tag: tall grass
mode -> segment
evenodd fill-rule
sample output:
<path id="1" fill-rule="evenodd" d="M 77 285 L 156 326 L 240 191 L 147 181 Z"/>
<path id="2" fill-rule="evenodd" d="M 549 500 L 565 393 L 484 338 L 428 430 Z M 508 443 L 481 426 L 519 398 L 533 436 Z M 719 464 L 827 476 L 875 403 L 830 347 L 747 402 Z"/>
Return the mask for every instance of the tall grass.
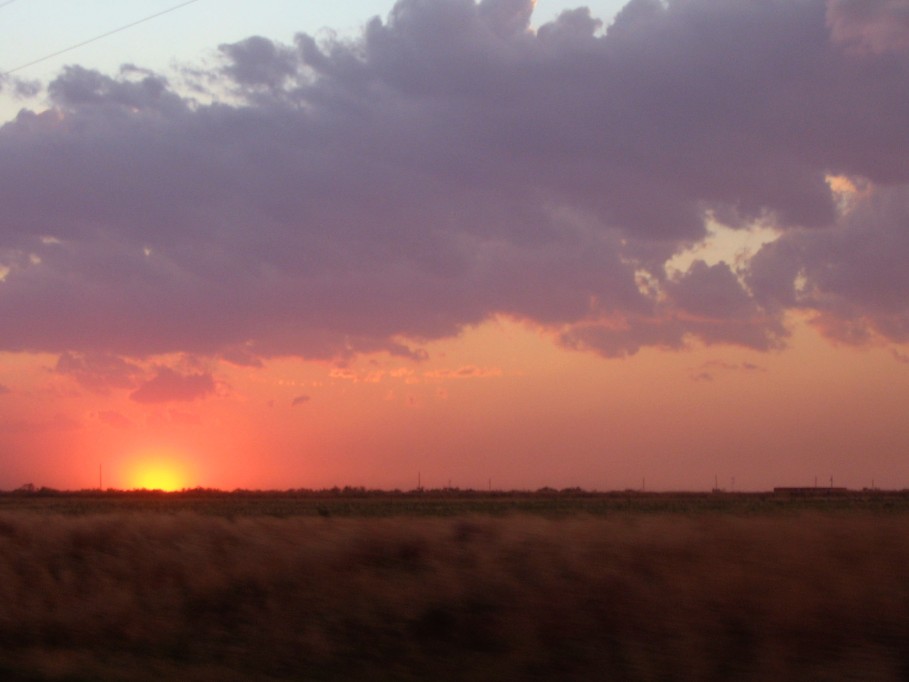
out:
<path id="1" fill-rule="evenodd" d="M 8 512 L 0 516 L 0 679 L 132 680 L 359 679 L 415 680 L 602 679 L 628 680 L 909 679 L 909 518 L 904 516 L 824 515 L 757 517 L 660 515 L 552 520 L 531 516 L 429 519 L 222 518 L 192 514 L 116 513 L 71 517 Z"/>

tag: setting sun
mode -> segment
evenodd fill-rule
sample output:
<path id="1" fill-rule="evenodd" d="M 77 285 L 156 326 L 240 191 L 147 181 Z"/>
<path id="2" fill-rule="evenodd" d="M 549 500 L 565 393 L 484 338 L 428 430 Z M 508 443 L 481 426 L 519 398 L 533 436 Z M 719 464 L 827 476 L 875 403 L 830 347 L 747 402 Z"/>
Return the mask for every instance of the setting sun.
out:
<path id="1" fill-rule="evenodd" d="M 159 490 L 168 492 L 180 490 L 188 487 L 186 468 L 172 455 L 163 456 L 159 454 L 148 454 L 139 456 L 132 467 L 129 475 L 130 487 L 136 489 Z"/>

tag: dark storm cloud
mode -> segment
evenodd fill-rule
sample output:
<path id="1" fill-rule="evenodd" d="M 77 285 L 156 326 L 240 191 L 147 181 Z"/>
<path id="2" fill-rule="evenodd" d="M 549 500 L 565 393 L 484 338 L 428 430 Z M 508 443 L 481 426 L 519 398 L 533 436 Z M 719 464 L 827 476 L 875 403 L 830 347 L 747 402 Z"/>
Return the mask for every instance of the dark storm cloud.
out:
<path id="1" fill-rule="evenodd" d="M 902 339 L 901 304 L 882 312 L 870 284 L 854 281 L 873 256 L 837 246 L 837 239 L 888 236 L 893 259 L 907 250 L 900 236 L 860 221 L 875 199 L 843 218 L 824 176 L 833 173 L 864 178 L 880 187 L 909 183 L 909 57 L 901 47 L 906 27 L 880 29 L 879 16 L 899 16 L 899 5 L 880 1 L 870 16 L 846 2 L 815 0 L 630 2 L 607 30 L 583 7 L 531 32 L 531 0 L 400 0 L 385 21 L 374 18 L 354 40 L 318 40 L 301 33 L 290 46 L 255 37 L 222 48 L 218 71 L 194 76 L 208 91 L 191 99 L 159 75 L 127 66 L 115 77 L 70 66 L 47 88 L 54 108 L 41 114 L 26 112 L 0 130 L 0 319 L 0 349 L 129 356 L 183 351 L 254 365 L 259 357 L 284 354 L 339 358 L 374 350 L 421 358 L 419 345 L 502 313 L 560 330 L 565 345 L 618 356 L 648 345 L 681 349 L 688 339 L 774 348 L 786 337 L 781 317 L 789 307 L 815 306 L 833 320 L 870 320 L 878 332 Z M 703 238 L 709 213 L 739 228 L 758 218 L 786 232 L 748 268 L 700 264 L 672 279 L 663 270 L 667 258 Z M 831 296 L 808 299 L 793 289 L 802 272 Z M 887 267 L 876 273 L 873 287 L 899 286 L 904 274 Z M 820 272 L 831 257 L 839 275 Z"/>

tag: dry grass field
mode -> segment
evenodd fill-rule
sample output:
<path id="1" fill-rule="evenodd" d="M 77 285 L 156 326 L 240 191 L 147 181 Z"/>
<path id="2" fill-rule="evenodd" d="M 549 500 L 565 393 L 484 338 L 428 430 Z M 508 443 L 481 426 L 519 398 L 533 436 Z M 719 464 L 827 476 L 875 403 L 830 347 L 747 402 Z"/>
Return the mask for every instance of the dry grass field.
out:
<path id="1" fill-rule="evenodd" d="M 546 510 L 490 507 L 488 498 L 422 516 L 406 505 L 387 513 L 339 499 L 298 501 L 297 513 L 275 513 L 277 499 L 244 499 L 218 507 L 189 505 L 178 496 L 98 498 L 45 498 L 0 499 L 0 680 L 555 680 L 909 680 L 909 516 L 904 509 L 853 504 L 822 511 L 796 500 L 753 514 L 753 506 L 734 501 L 725 513 L 710 495 L 684 509 L 676 498 L 668 512 L 653 501 L 593 515 L 584 505 Z"/>

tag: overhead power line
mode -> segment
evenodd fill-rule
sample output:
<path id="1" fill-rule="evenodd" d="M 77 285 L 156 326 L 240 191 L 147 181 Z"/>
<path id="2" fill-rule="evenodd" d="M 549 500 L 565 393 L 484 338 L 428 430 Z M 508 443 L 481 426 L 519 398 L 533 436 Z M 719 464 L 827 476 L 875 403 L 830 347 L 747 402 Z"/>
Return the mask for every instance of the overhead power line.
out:
<path id="1" fill-rule="evenodd" d="M 53 58 L 115 34 L 156 18 L 187 6 L 199 0 L 187 0 L 187 1 L 117 28 L 81 42 L 21 65 L 10 70 L 4 72 L 3 75 L 8 75 L 18 71 Z M 7 0 L 6 5 L 16 0 Z"/>

